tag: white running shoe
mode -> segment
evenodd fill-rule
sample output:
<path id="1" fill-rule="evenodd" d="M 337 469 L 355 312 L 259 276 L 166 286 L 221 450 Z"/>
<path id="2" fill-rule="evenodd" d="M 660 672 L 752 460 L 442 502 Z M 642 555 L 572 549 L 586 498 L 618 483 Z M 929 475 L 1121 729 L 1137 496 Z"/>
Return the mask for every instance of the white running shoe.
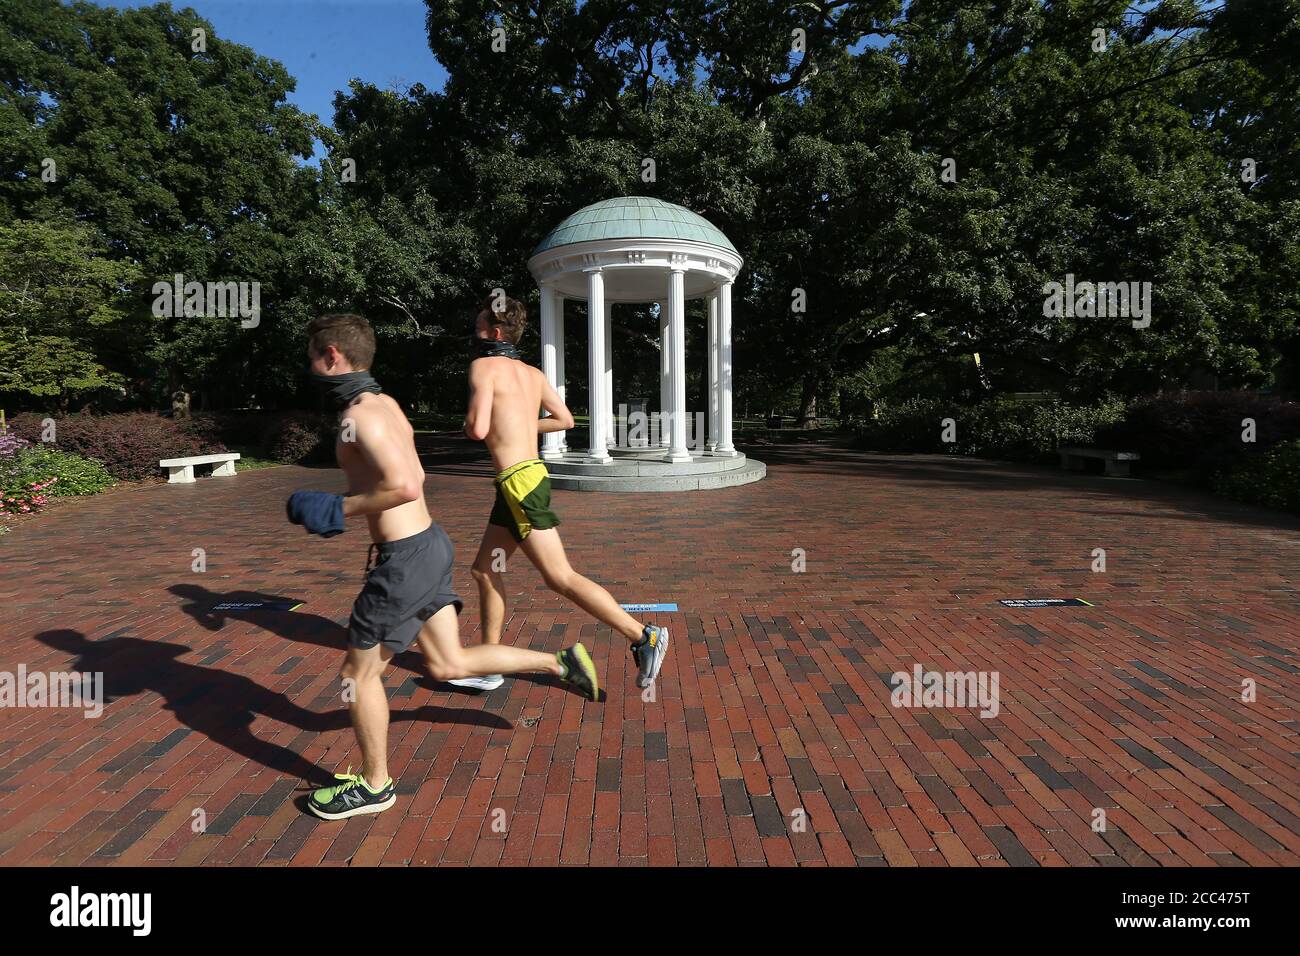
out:
<path id="1" fill-rule="evenodd" d="M 501 675 L 483 675 L 451 680 L 447 682 L 458 687 L 487 691 L 496 689 L 502 686 L 505 678 Z"/>

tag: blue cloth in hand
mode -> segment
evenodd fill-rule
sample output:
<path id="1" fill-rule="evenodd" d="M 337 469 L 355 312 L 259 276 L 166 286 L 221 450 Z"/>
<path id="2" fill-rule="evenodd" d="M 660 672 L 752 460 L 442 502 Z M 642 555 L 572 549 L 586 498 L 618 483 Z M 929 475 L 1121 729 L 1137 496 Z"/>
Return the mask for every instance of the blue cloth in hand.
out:
<path id="1" fill-rule="evenodd" d="M 291 523 L 303 525 L 308 532 L 326 537 L 332 537 L 345 531 L 343 508 L 344 499 L 343 495 L 314 491 L 299 491 L 292 494 L 286 502 L 286 511 L 288 519 Z"/>

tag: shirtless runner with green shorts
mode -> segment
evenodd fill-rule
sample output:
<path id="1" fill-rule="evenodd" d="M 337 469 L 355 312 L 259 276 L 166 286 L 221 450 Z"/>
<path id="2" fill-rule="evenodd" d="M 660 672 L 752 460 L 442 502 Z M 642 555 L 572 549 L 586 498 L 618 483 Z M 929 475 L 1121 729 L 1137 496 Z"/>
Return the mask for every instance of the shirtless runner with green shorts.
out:
<path id="1" fill-rule="evenodd" d="M 547 586 L 627 638 L 638 672 L 638 686 L 647 687 L 657 678 L 669 645 L 668 628 L 644 625 L 625 612 L 605 589 L 571 568 L 557 529 L 559 520 L 550 507 L 550 479 L 538 452 L 538 434 L 573 428 L 574 417 L 540 370 L 519 360 L 516 347 L 528 319 L 523 304 L 504 296 L 489 296 L 480 306 L 474 325 L 474 356 L 471 362 L 469 408 L 464 428 L 470 438 L 486 442 L 497 472 L 495 502 L 471 573 L 478 588 L 484 644 L 500 643 L 505 617 L 504 586 L 495 562 L 520 548 L 542 576 Z M 502 682 L 498 674 L 453 682 L 489 690 Z M 595 700 L 597 689 L 594 667 L 590 675 L 590 692 Z M 550 416 L 538 419 L 539 408 Z"/>

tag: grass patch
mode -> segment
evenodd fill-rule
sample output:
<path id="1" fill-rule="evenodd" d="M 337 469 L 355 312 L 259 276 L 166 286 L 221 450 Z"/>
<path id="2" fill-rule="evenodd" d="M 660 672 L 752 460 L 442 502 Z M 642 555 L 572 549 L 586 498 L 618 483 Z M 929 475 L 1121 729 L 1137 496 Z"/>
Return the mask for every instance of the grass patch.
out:
<path id="1" fill-rule="evenodd" d="M 230 446 L 230 451 L 239 453 L 241 457 L 236 463 L 236 471 L 239 472 L 279 466 L 287 463 L 267 457 L 263 449 L 254 447 Z"/>

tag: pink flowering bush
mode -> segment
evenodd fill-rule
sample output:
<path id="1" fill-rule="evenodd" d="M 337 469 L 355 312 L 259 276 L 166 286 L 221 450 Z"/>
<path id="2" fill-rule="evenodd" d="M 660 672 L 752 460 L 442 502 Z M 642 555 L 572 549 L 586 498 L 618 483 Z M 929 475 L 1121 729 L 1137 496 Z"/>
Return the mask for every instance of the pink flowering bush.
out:
<path id="1" fill-rule="evenodd" d="M 47 504 L 49 496 L 46 492 L 60 479 L 53 477 L 43 482 L 31 482 L 26 489 L 18 489 L 12 492 L 8 491 L 0 499 L 0 514 L 24 514 L 37 510 Z"/>
<path id="2" fill-rule="evenodd" d="M 21 515 L 38 511 L 48 503 L 51 497 L 95 494 L 112 485 L 115 481 L 100 462 L 39 445 L 21 450 L 8 458 L 0 459 L 0 515 Z"/>

